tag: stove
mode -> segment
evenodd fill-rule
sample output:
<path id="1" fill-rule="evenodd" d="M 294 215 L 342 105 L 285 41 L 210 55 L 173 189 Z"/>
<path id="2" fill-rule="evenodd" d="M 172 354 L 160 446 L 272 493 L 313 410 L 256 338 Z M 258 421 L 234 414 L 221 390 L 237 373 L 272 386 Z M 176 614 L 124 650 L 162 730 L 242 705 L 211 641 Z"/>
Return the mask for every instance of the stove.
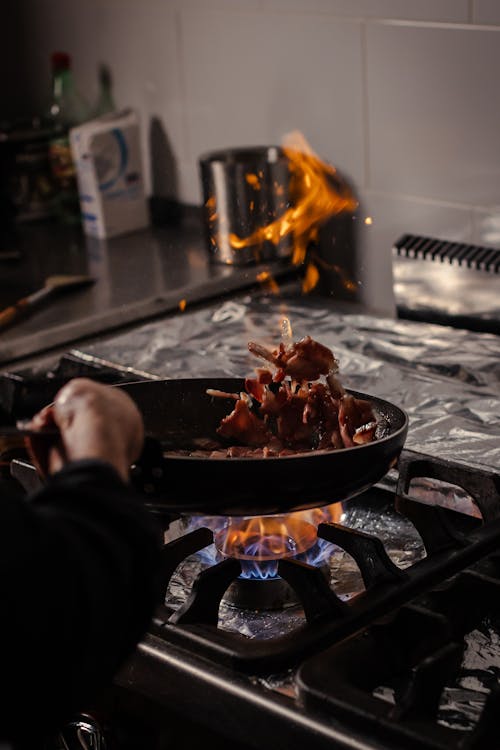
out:
<path id="1" fill-rule="evenodd" d="M 212 738 L 222 748 L 295 747 L 376 750 L 405 747 L 439 750 L 452 746 L 471 750 L 498 747 L 497 715 L 500 705 L 500 474 L 405 448 L 396 467 L 376 486 L 347 502 L 284 517 L 263 519 L 272 539 L 267 545 L 228 545 L 227 540 L 242 530 L 243 519 L 168 514 L 144 492 L 145 503 L 163 524 L 165 538 L 161 572 L 165 598 L 131 660 L 123 666 L 106 701 L 77 726 L 88 726 L 88 747 L 95 746 L 96 724 L 102 720 L 101 744 L 127 749 L 135 732 L 143 749 L 170 747 L 174 735 L 177 747 L 194 747 Z M 6 421 L 46 404 L 49 391 L 79 373 L 112 383 L 134 378 L 134 373 L 83 362 L 78 373 L 78 358 L 62 358 L 56 370 L 28 383 L 28 374 L 4 375 L 0 380 L 0 399 Z M 9 459 L 10 475 L 27 488 L 36 483 L 33 467 L 19 454 Z M 280 533 L 288 542 L 274 556 L 271 552 Z M 21 397 L 23 387 L 30 396 L 29 410 Z"/>
<path id="2" fill-rule="evenodd" d="M 121 682 L 169 706 L 179 697 L 186 713 L 210 712 L 206 719 L 209 729 L 223 728 L 241 742 L 251 738 L 250 747 L 260 747 L 271 738 L 274 747 L 289 747 L 304 741 L 313 748 L 390 747 L 444 748 L 450 745 L 471 748 L 496 746 L 498 700 L 500 576 L 500 476 L 490 472 L 469 471 L 459 465 L 404 451 L 400 459 L 395 493 L 379 486 L 344 504 L 340 523 L 324 522 L 317 525 L 318 538 L 331 544 L 327 577 L 322 567 L 294 558 L 281 558 L 276 572 L 296 591 L 298 602 L 273 611 L 255 597 L 250 608 L 224 596 L 242 573 L 241 561 L 231 558 L 208 562 L 202 552 L 213 546 L 214 530 L 202 525 L 166 543 L 163 554 L 165 598 L 135 659 L 121 675 Z M 449 505 L 451 483 L 461 482 L 454 491 L 463 512 L 434 504 L 437 490 L 446 481 L 442 502 Z M 261 580 L 263 588 L 272 581 Z"/>

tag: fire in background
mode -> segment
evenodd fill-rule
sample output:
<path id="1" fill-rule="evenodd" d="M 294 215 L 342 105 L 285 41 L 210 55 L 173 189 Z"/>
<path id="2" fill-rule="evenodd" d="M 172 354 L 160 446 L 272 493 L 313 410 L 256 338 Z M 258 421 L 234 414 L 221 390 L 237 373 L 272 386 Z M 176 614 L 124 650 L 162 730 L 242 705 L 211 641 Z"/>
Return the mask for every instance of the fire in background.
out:
<path id="1" fill-rule="evenodd" d="M 285 137 L 283 146 L 229 150 L 210 155 L 201 161 L 205 201 L 205 213 L 209 246 L 214 260 L 230 264 L 241 265 L 289 257 L 293 265 L 304 267 L 302 290 L 306 294 L 324 280 L 331 286 L 332 276 L 339 280 L 342 289 L 352 295 L 358 287 L 342 258 L 345 253 L 346 237 L 351 236 L 348 225 L 332 221 L 337 217 L 352 218 L 358 206 L 353 191 L 333 166 L 326 163 L 315 154 L 301 133 L 294 132 Z M 279 287 L 269 283 L 269 273 L 264 281 L 270 290 L 278 293 Z M 353 246 L 346 251 L 355 253 Z"/>

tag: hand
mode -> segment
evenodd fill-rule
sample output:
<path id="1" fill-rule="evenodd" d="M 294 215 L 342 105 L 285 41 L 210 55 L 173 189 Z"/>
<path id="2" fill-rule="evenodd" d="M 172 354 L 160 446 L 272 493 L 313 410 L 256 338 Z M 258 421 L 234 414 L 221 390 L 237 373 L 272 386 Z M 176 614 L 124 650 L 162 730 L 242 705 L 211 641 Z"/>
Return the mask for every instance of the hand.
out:
<path id="1" fill-rule="evenodd" d="M 38 431 L 56 426 L 61 437 L 40 436 L 27 438 L 27 448 L 38 471 L 44 477 L 58 471 L 68 462 L 81 459 L 99 459 L 112 465 L 124 480 L 128 481 L 130 465 L 139 457 L 144 439 L 144 427 L 142 417 L 135 403 L 122 389 L 104 385 L 85 378 L 77 378 L 68 382 L 57 394 L 52 404 L 46 407 L 33 417 L 30 427 Z"/>

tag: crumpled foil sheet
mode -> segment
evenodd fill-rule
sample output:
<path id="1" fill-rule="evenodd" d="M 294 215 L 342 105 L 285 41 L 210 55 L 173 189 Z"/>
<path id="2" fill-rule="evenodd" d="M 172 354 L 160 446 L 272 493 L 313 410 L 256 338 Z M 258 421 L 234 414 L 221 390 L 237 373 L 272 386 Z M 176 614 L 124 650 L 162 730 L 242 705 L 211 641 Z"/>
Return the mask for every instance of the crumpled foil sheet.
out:
<path id="1" fill-rule="evenodd" d="M 464 652 L 461 666 L 454 682 L 443 689 L 437 715 L 437 722 L 450 728 L 466 731 L 472 730 L 479 720 L 489 692 L 498 682 L 500 674 L 500 623 L 498 618 L 485 618 L 476 629 L 467 634 L 464 639 Z M 394 690 L 385 686 L 381 686 L 374 691 L 374 695 L 394 705 Z"/>
<path id="2" fill-rule="evenodd" d="M 162 378 L 214 376 L 248 376 L 262 363 L 247 351 L 247 342 L 253 340 L 274 346 L 280 341 L 283 317 L 289 317 L 294 341 L 308 334 L 332 349 L 340 363 L 340 378 L 344 386 L 389 400 L 407 411 L 410 422 L 406 448 L 484 468 L 498 469 L 500 465 L 500 337 L 441 326 L 358 314 L 337 314 L 326 301 L 305 297 L 291 300 L 263 296 L 257 299 L 246 297 L 182 313 L 140 326 L 128 332 L 85 347 L 86 354 Z"/>

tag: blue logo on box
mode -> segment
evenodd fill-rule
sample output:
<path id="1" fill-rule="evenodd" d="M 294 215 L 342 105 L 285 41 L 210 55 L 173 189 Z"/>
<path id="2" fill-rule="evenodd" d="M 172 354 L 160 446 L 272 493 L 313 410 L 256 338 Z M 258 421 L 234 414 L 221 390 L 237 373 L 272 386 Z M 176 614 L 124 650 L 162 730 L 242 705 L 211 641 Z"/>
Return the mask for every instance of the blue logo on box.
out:
<path id="1" fill-rule="evenodd" d="M 99 183 L 99 187 L 100 191 L 107 191 L 118 181 L 125 171 L 128 159 L 128 148 L 122 131 L 118 129 L 113 129 L 111 134 L 115 137 L 118 153 L 117 166 L 117 170 L 112 177 L 103 182 Z"/>

